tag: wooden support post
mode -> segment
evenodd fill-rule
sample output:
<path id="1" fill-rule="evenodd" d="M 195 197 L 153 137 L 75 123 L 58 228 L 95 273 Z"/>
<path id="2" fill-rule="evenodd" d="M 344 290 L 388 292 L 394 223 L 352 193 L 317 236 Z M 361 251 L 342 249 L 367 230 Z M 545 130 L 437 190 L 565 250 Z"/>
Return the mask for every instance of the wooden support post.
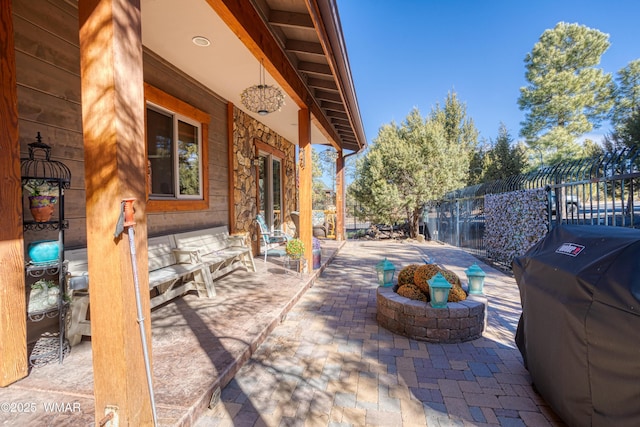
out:
<path id="1" fill-rule="evenodd" d="M 345 239 L 345 196 L 344 169 L 345 165 L 343 156 L 344 152 L 340 149 L 337 153 L 336 164 L 336 240 L 340 241 Z"/>
<path id="2" fill-rule="evenodd" d="M 311 122 L 310 113 L 308 109 L 300 109 L 298 113 L 298 120 L 300 168 L 299 184 L 300 238 L 303 242 L 305 247 L 305 256 L 310 270 L 313 264 L 312 253 L 312 171 Z"/>
<path id="3" fill-rule="evenodd" d="M 144 121 L 145 117 L 140 2 L 136 0 L 84 0 L 79 2 L 80 46 L 83 133 L 84 137 L 88 271 L 91 282 L 90 299 L 96 426 L 107 413 L 117 410 L 120 425 L 153 425 L 153 420 L 137 314 L 132 263 L 127 233 L 114 237 L 123 198 L 135 198 L 135 240 L 139 288 L 142 292 L 142 315 L 145 320 L 147 342 L 151 344 L 148 282 L 145 183 L 146 166 Z"/>
<path id="4" fill-rule="evenodd" d="M 26 313 L 23 233 L 22 218 L 22 200 L 20 170 L 20 151 L 19 140 L 14 33 L 12 15 L 12 1 L 3 2 L 0 11 L 0 152 L 0 215 L 2 222 L 0 229 L 0 273 L 1 280 L 0 287 L 0 386 L 4 387 L 26 376 L 28 372 L 26 334 Z"/>

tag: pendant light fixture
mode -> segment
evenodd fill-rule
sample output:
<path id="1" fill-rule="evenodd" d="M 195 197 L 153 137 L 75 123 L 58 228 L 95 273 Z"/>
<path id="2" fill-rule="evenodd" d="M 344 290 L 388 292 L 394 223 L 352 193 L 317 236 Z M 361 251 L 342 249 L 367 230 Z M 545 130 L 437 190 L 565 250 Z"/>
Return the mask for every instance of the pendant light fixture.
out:
<path id="1" fill-rule="evenodd" d="M 241 101 L 246 108 L 251 111 L 262 115 L 266 115 L 277 110 L 279 111 L 284 103 L 284 95 L 280 89 L 274 86 L 267 85 L 265 81 L 265 73 L 262 61 L 260 64 L 260 73 L 259 84 L 246 88 L 241 94 Z"/>

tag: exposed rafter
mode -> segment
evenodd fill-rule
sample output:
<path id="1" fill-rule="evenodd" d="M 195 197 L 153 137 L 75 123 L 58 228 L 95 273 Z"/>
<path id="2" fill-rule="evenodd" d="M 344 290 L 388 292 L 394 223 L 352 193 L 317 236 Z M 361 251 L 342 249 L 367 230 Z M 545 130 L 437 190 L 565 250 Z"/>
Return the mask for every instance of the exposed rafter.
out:
<path id="1" fill-rule="evenodd" d="M 321 108 L 325 109 L 326 110 L 331 110 L 339 112 L 345 112 L 345 109 L 343 104 L 334 102 L 322 101 L 321 104 Z"/>
<path id="2" fill-rule="evenodd" d="M 323 89 L 338 92 L 338 89 L 334 81 L 330 80 L 313 77 L 308 77 L 307 83 L 310 87 Z"/>
<path id="3" fill-rule="evenodd" d="M 278 10 L 271 10 L 269 13 L 269 23 L 274 25 L 286 27 L 290 27 L 305 28 L 313 30 L 314 29 L 312 20 L 308 14 L 297 13 Z"/>
<path id="4" fill-rule="evenodd" d="M 311 54 L 315 55 L 324 56 L 324 52 L 321 44 L 317 43 L 298 40 L 287 40 L 285 43 L 285 48 L 287 51 L 305 54 Z"/>
<path id="5" fill-rule="evenodd" d="M 347 120 L 349 120 L 348 116 L 346 113 L 337 111 L 329 110 L 327 112 L 327 116 L 330 118 L 337 118 Z"/>
<path id="6" fill-rule="evenodd" d="M 312 75 L 314 74 L 320 76 L 328 76 L 332 77 L 331 69 L 328 65 L 324 64 L 303 61 L 298 64 L 298 69 L 300 72 Z"/>
<path id="7" fill-rule="evenodd" d="M 251 0 L 248 7 L 232 0 L 207 0 L 236 31 L 238 35 L 258 57 L 265 60 L 265 67 L 282 86 L 294 92 L 289 94 L 300 107 L 308 106 L 314 123 L 320 124 L 321 131 L 337 149 L 360 150 L 366 143 L 347 59 L 345 46 L 339 22 L 335 0 Z M 298 78 L 292 78 L 289 72 L 292 67 Z M 260 16 L 262 22 L 256 22 L 256 16 Z M 237 19 L 242 21 L 239 26 L 234 23 Z M 263 25 L 268 29 L 268 33 L 262 30 Z"/>

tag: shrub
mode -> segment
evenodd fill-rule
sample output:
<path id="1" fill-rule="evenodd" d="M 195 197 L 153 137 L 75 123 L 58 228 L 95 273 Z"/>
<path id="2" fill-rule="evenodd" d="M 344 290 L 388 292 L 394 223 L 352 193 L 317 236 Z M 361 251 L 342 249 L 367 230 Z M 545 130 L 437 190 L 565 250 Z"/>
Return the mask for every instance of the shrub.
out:
<path id="1" fill-rule="evenodd" d="M 414 276 L 416 269 L 421 265 L 417 264 L 411 264 L 401 269 L 398 275 L 398 286 L 402 286 L 408 284 L 414 284 Z"/>
<path id="2" fill-rule="evenodd" d="M 456 286 L 452 286 L 451 290 L 450 290 L 448 298 L 448 302 L 457 302 L 465 300 L 467 298 L 467 294 L 466 293 L 461 286 L 454 285 Z"/>
<path id="3" fill-rule="evenodd" d="M 414 284 L 423 292 L 428 295 L 429 293 L 429 286 L 428 281 L 440 271 L 440 268 L 435 264 L 424 264 L 419 266 L 416 270 L 414 274 Z"/>
<path id="4" fill-rule="evenodd" d="M 419 288 L 412 284 L 405 284 L 407 285 L 400 286 L 397 291 L 398 294 L 405 297 L 413 300 L 417 300 L 427 302 L 428 300 L 427 296 L 422 292 Z"/>
<path id="5" fill-rule="evenodd" d="M 460 278 L 453 272 L 440 267 L 435 264 L 411 264 L 403 267 L 398 275 L 398 288 L 396 292 L 400 295 L 412 299 L 427 302 L 430 300 L 429 287 L 428 281 L 440 272 L 444 277 L 452 286 L 449 295 L 448 302 L 456 302 L 465 300 L 468 296 L 462 287 Z"/>
<path id="6" fill-rule="evenodd" d="M 453 286 L 456 286 L 461 287 L 461 281 L 459 277 L 453 272 L 449 270 L 444 269 L 440 269 L 440 272 L 445 279 Z"/>

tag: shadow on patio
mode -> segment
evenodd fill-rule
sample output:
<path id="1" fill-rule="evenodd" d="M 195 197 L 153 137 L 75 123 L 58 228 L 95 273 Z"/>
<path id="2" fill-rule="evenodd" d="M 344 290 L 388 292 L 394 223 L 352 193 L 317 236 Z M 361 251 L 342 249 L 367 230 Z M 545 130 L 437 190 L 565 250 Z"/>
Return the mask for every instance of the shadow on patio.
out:
<path id="1" fill-rule="evenodd" d="M 222 392 L 220 403 L 201 417 L 195 426 L 311 426 L 431 426 L 448 425 L 559 426 L 564 425 L 535 391 L 514 342 L 514 335 L 521 310 L 518 289 L 513 278 L 479 262 L 486 274 L 485 291 L 490 302 L 487 328 L 480 339 L 458 344 L 434 344 L 413 340 L 394 334 L 379 326 L 376 320 L 376 297 L 377 287 L 374 266 L 385 256 L 398 268 L 411 263 L 420 263 L 422 257 L 427 256 L 464 278 L 463 271 L 478 260 L 458 249 L 433 243 L 415 244 L 386 241 L 349 241 L 314 285 L 305 294 Z"/>
<path id="2" fill-rule="evenodd" d="M 257 273 L 252 273 L 239 269 L 215 282 L 217 296 L 209 300 L 190 293 L 157 308 L 151 313 L 154 389 L 159 425 L 166 426 L 192 425 L 209 405 L 213 396 L 215 401 L 223 387 L 229 383 L 237 371 L 314 282 L 322 269 L 301 277 L 296 273 L 284 269 L 280 260 L 269 260 L 266 264 L 258 257 L 256 261 Z M 0 411 L 0 425 L 43 426 L 83 426 L 94 425 L 94 409 L 91 343 L 87 338 L 73 348 L 62 364 L 53 363 L 32 369 L 26 378 L 0 390 L 0 402 L 20 403 L 15 412 Z M 322 259 L 324 268 L 337 253 L 343 242 L 323 241 Z"/>

